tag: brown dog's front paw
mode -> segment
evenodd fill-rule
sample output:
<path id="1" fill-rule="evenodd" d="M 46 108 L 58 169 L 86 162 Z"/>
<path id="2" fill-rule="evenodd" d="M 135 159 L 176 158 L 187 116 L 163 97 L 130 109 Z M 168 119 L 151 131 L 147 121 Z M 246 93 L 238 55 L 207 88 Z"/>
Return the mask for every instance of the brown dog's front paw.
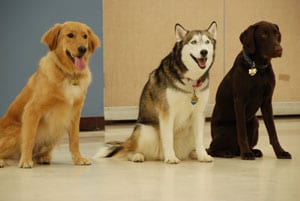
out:
<path id="1" fill-rule="evenodd" d="M 34 164 L 32 160 L 20 160 L 19 165 L 17 165 L 21 168 L 33 168 L 33 164 Z"/>
<path id="2" fill-rule="evenodd" d="M 276 153 L 276 155 L 278 159 L 291 159 L 292 157 L 290 153 L 285 151 L 283 151 L 279 153 Z"/>
<path id="3" fill-rule="evenodd" d="M 259 158 L 263 156 L 263 153 L 258 149 L 252 149 L 253 154 L 254 152 L 255 157 Z"/>
<path id="4" fill-rule="evenodd" d="M 75 165 L 91 165 L 91 161 L 88 159 L 81 157 L 77 157 L 79 158 L 74 158 L 73 160 Z"/>
<path id="5" fill-rule="evenodd" d="M 255 154 L 251 152 L 247 152 L 249 153 L 241 153 L 241 158 L 244 160 L 255 160 Z"/>

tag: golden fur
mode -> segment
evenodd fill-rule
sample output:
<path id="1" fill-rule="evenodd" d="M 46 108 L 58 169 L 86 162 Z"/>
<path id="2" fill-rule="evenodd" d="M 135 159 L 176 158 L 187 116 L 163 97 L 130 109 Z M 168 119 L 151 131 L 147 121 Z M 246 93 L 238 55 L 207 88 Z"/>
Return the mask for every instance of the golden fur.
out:
<path id="1" fill-rule="evenodd" d="M 57 24 L 46 32 L 40 41 L 48 46 L 50 51 L 41 59 L 37 70 L 31 77 L 21 92 L 10 105 L 6 113 L 0 121 L 0 168 L 5 165 L 4 159 L 16 157 L 20 157 L 19 167 L 25 168 L 29 168 L 33 167 L 33 161 L 42 164 L 49 164 L 51 161 L 51 153 L 54 147 L 65 134 L 69 133 L 69 144 L 74 164 L 79 165 L 91 165 L 89 160 L 81 156 L 79 149 L 79 125 L 81 110 L 84 102 L 88 87 L 91 81 L 91 74 L 88 65 L 88 61 L 91 54 L 99 45 L 99 39 L 87 25 L 77 22 L 66 22 L 63 24 Z"/>

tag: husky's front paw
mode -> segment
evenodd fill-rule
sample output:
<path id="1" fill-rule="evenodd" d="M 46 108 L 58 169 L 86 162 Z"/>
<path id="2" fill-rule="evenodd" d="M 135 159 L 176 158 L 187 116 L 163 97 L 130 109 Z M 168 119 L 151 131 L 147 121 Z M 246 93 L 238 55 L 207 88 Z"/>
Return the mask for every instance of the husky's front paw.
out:
<path id="1" fill-rule="evenodd" d="M 73 158 L 73 161 L 75 165 L 91 165 L 91 161 L 88 159 L 83 157 L 79 157 L 77 158 Z"/>
<path id="2" fill-rule="evenodd" d="M 198 158 L 197 156 L 198 161 L 203 162 L 212 162 L 213 161 L 213 157 L 212 157 L 209 155 L 208 155 L 206 151 L 202 151 L 204 152 L 198 153 L 197 154 Z"/>
<path id="3" fill-rule="evenodd" d="M 144 162 L 145 158 L 144 160 L 144 155 L 140 153 L 136 153 L 134 154 L 128 159 L 134 162 Z"/>
<path id="4" fill-rule="evenodd" d="M 176 164 L 180 163 L 180 160 L 175 156 L 171 157 L 166 157 L 164 161 L 165 163 L 172 164 Z"/>

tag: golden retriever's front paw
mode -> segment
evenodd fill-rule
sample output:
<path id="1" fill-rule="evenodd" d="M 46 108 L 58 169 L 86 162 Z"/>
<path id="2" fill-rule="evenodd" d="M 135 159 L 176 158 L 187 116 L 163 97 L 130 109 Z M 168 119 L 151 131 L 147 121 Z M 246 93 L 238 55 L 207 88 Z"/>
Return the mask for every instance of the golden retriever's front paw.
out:
<path id="1" fill-rule="evenodd" d="M 3 168 L 6 164 L 6 162 L 2 159 L 0 159 L 0 168 Z"/>
<path id="2" fill-rule="evenodd" d="M 21 159 L 18 166 L 21 168 L 33 168 L 34 163 L 33 162 L 32 160 L 23 160 Z"/>
<path id="3" fill-rule="evenodd" d="M 89 159 L 82 157 L 76 157 L 78 158 L 73 158 L 73 161 L 75 165 L 91 165 L 91 161 Z"/>
<path id="4" fill-rule="evenodd" d="M 47 155 L 43 156 L 40 156 L 40 157 L 36 159 L 36 161 L 38 164 L 49 165 L 51 162 L 51 156 Z"/>

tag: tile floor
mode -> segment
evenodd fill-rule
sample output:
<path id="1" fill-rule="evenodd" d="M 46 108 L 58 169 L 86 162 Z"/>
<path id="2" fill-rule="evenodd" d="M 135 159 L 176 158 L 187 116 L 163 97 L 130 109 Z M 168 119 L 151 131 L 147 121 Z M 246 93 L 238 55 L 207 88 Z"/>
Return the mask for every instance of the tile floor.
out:
<path id="1" fill-rule="evenodd" d="M 92 166 L 73 166 L 66 141 L 54 150 L 53 163 L 49 166 L 36 165 L 33 169 L 20 169 L 16 167 L 17 161 L 9 161 L 9 166 L 0 169 L 0 201 L 69 201 L 83 201 L 88 200 L 115 201 L 119 200 L 126 201 L 175 201 L 179 200 L 202 201 L 299 201 L 300 197 L 300 118 L 283 119 L 276 119 L 276 125 L 282 146 L 292 154 L 293 160 L 277 160 L 267 138 L 265 126 L 260 121 L 260 137 L 258 147 L 264 152 L 264 157 L 253 161 L 243 161 L 238 158 L 232 159 L 223 159 L 217 158 L 211 163 L 201 163 L 194 161 L 184 161 L 176 165 L 171 165 L 160 162 L 149 161 L 142 163 L 135 163 L 113 159 L 102 159 L 93 162 Z M 133 125 L 108 125 L 105 132 L 90 132 L 81 134 L 81 151 L 86 157 L 91 157 L 105 141 L 116 140 L 122 140 L 130 135 Z M 207 147 L 210 141 L 209 122 L 207 122 L 205 128 L 205 143 Z"/>

